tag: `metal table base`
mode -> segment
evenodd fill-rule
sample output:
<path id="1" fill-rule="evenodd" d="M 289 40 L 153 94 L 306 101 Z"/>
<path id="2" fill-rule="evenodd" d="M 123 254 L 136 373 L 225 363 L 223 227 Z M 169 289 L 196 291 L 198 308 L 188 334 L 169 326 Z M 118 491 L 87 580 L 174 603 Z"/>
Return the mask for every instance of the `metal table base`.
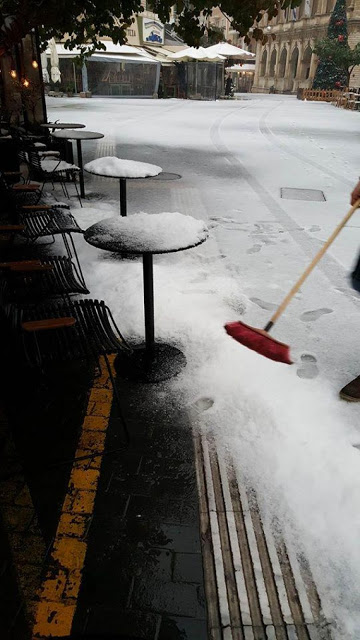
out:
<path id="1" fill-rule="evenodd" d="M 127 353 L 119 352 L 115 362 L 115 367 L 119 374 L 130 379 L 134 379 L 145 382 L 158 382 L 177 375 L 186 364 L 186 359 L 183 353 L 174 346 L 167 344 L 155 342 L 154 313 L 153 265 L 153 254 L 144 252 L 143 257 L 144 314 L 145 322 L 145 344 L 134 347 L 133 352 L 129 354 Z"/>
<path id="2" fill-rule="evenodd" d="M 126 379 L 149 383 L 157 383 L 171 378 L 177 375 L 186 365 L 186 356 L 177 348 L 168 344 L 158 343 L 154 343 L 152 353 L 150 356 L 145 344 L 137 345 L 133 347 L 133 351 L 129 353 L 120 351 L 116 357 L 114 365 L 118 375 Z"/>

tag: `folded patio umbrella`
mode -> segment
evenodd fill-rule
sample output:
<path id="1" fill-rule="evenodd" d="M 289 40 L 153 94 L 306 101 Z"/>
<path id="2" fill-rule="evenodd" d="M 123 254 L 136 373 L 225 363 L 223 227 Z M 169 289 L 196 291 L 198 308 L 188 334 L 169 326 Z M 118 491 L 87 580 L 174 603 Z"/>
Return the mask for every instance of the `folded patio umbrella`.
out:
<path id="1" fill-rule="evenodd" d="M 59 67 L 59 58 L 56 45 L 55 39 L 51 38 L 49 42 L 50 53 L 51 69 L 51 80 L 55 83 L 60 82 L 61 78 L 61 73 Z"/>
<path id="2" fill-rule="evenodd" d="M 50 81 L 49 75 L 47 67 L 48 62 L 47 60 L 47 56 L 45 51 L 44 50 L 41 54 L 41 60 L 42 74 L 43 82 L 45 83 L 49 83 Z"/>

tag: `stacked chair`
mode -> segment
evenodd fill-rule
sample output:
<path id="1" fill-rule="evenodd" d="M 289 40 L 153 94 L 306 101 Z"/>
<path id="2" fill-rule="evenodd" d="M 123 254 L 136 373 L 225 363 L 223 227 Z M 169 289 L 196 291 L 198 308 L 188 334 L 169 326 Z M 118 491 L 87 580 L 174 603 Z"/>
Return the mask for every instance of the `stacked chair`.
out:
<path id="1" fill-rule="evenodd" d="M 80 277 L 85 287 L 84 278 L 72 234 L 83 234 L 82 230 L 79 226 L 66 205 L 57 204 L 49 205 L 40 202 L 41 192 L 40 185 L 28 184 L 23 184 L 10 186 L 7 182 L 5 174 L 0 173 L 1 221 L 3 225 L 7 223 L 14 225 L 19 225 L 23 228 L 19 233 L 27 244 L 34 243 L 42 238 L 49 238 L 49 242 L 54 242 L 56 236 L 60 236 L 64 244 L 68 257 L 75 260 Z"/>
<path id="2" fill-rule="evenodd" d="M 81 200 L 77 185 L 77 176 L 81 169 L 75 165 L 70 164 L 59 158 L 43 157 L 37 149 L 28 149 L 28 163 L 30 179 L 37 179 L 41 180 L 44 186 L 47 182 L 51 182 L 54 189 L 54 182 L 56 181 L 60 182 L 64 194 L 66 198 L 69 198 L 66 182 L 69 178 L 73 181 L 80 206 L 82 206 Z"/>
<path id="3" fill-rule="evenodd" d="M 11 132 L 12 137 L 16 142 L 18 151 L 19 161 L 27 166 L 28 180 L 40 180 L 42 184 L 41 192 L 46 182 L 51 182 L 54 189 L 54 183 L 59 181 L 65 197 L 69 199 L 69 194 L 66 183 L 69 179 L 73 182 L 80 205 L 82 204 L 77 184 L 77 177 L 80 171 L 79 167 L 66 161 L 61 158 L 59 150 L 48 148 L 53 145 L 45 134 L 41 136 L 27 133 L 21 128 L 17 127 L 12 127 Z"/>
<path id="4" fill-rule="evenodd" d="M 108 370 L 123 429 L 125 446 L 129 441 L 129 432 L 122 413 L 120 400 L 108 356 L 120 350 L 130 350 L 105 302 L 91 299 L 78 299 L 79 295 L 89 293 L 85 283 L 73 240 L 72 233 L 83 233 L 69 210 L 64 207 L 49 206 L 41 203 L 41 189 L 36 185 L 9 185 L 5 175 L 0 173 L 0 237 L 5 245 L 6 260 L 0 262 L 0 306 L 1 316 L 19 352 L 28 365 L 45 374 L 48 366 L 62 362 L 69 362 L 81 359 L 100 368 L 99 359 L 103 357 Z M 25 259 L 19 259 L 19 247 L 34 246 L 37 240 L 45 237 L 62 239 L 66 252 L 66 256 L 52 256 L 29 258 L 28 251 Z"/>

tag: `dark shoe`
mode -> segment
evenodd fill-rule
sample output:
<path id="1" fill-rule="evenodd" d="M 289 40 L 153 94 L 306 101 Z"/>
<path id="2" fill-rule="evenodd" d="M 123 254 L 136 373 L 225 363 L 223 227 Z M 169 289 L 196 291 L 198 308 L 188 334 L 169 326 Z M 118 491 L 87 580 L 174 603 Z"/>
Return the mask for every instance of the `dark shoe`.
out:
<path id="1" fill-rule="evenodd" d="M 341 389 L 339 393 L 340 397 L 341 398 L 349 402 L 360 402 L 360 376 L 359 376 L 353 380 Z"/>

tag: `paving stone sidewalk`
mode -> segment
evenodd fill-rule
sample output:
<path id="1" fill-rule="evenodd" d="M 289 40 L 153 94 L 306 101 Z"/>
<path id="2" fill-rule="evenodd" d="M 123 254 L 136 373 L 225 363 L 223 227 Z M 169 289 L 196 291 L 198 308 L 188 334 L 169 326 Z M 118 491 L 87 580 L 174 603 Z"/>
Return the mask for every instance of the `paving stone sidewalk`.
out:
<path id="1" fill-rule="evenodd" d="M 138 640 L 207 639 L 207 630 L 201 550 L 199 536 L 198 503 L 192 434 L 186 411 L 170 393 L 166 385 L 141 385 L 118 379 L 118 386 L 131 436 L 131 444 L 126 450 L 122 449 L 123 437 L 115 406 L 110 416 L 95 503 L 85 533 L 87 549 L 71 632 L 73 638 L 110 638 Z M 9 554 L 15 579 L 14 594 L 19 588 L 21 597 L 29 600 L 30 608 L 37 597 L 40 578 L 45 576 L 49 560 L 49 550 L 54 539 L 78 441 L 91 378 L 89 371 L 77 370 L 64 372 L 60 370 L 48 378 L 43 389 L 38 387 L 40 380 L 18 373 L 15 397 L 23 399 L 20 403 L 8 395 L 6 403 L 11 434 L 16 444 L 17 460 L 14 469 L 16 478 L 21 464 L 21 477 L 25 478 L 30 500 L 28 507 L 39 524 L 42 544 L 42 570 L 26 595 L 21 589 L 23 567 L 15 565 L 11 549 Z M 27 616 L 28 628 L 15 635 L 10 623 L 3 620 L 1 637 L 5 640 L 26 640 L 31 637 L 31 617 Z M 0 585 L 5 589 L 9 577 L 3 572 Z M 6 511 L 6 505 L 0 503 L 0 509 Z M 7 531 L 7 539 L 11 545 L 11 537 Z"/>

